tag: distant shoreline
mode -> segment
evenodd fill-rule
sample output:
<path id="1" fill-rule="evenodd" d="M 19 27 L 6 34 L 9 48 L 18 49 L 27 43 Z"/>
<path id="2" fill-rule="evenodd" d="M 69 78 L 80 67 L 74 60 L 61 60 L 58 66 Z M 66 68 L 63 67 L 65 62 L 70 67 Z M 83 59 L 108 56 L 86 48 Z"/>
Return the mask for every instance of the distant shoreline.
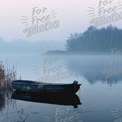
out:
<path id="1" fill-rule="evenodd" d="M 100 54 L 98 55 L 103 54 L 101 55 L 106 54 L 112 55 L 112 53 L 110 52 L 80 52 L 72 51 L 58 50 L 50 50 L 48 51 L 44 54 L 49 55 L 96 55 Z M 122 53 L 113 53 L 113 55 L 119 55 Z"/>

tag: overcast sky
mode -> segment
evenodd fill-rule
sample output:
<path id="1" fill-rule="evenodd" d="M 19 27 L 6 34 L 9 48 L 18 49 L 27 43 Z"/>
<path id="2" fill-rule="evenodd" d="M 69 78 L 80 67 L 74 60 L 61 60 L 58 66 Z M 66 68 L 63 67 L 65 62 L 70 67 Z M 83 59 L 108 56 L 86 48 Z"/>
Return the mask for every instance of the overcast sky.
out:
<path id="1" fill-rule="evenodd" d="M 88 7 L 93 7 L 93 8 L 97 7 L 98 3 L 97 4 L 98 0 L 0 0 L 0 37 L 7 41 L 20 40 L 36 41 L 39 40 L 53 40 L 63 42 L 68 38 L 71 33 L 79 33 L 84 31 L 89 25 L 90 27 L 90 22 L 91 18 L 88 14 Z M 48 9 L 48 12 L 51 12 L 53 9 L 56 13 L 56 19 L 60 21 L 60 25 L 57 29 L 53 29 L 49 31 L 39 33 L 32 36 L 28 38 L 26 36 L 23 32 L 23 30 L 25 27 L 21 22 L 22 15 L 23 16 L 31 17 L 32 13 L 32 9 L 35 7 L 42 8 L 44 7 Z M 119 27 L 121 27 L 122 25 L 122 21 L 120 20 L 115 23 L 110 23 L 108 24 L 113 24 Z M 114 0 L 117 2 L 118 2 L 122 0 Z"/>

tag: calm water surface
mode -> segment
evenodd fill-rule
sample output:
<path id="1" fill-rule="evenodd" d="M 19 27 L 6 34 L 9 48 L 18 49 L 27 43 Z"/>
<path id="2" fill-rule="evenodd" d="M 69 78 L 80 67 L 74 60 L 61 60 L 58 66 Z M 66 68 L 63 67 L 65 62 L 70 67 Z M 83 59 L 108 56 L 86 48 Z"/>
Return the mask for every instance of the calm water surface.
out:
<path id="1" fill-rule="evenodd" d="M 0 94 L 0 122 L 121 122 L 122 120 L 122 61 L 122 56 L 118 55 L 111 56 L 109 55 L 99 55 L 65 56 L 42 56 L 33 54 L 31 55 L 21 55 L 23 54 L 17 56 L 13 54 L 7 55 L 1 55 L 1 59 L 11 65 L 15 65 L 18 73 L 18 79 L 21 74 L 22 79 L 39 80 L 37 81 L 52 82 L 71 83 L 75 80 L 78 80 L 82 84 L 81 88 L 76 95 L 69 97 L 64 95 L 64 97 L 59 95 L 54 96 L 48 95 L 44 97 L 44 95 L 36 95 L 24 94 L 26 95 L 16 93 L 6 94 Z M 77 104 L 77 109 L 75 105 L 75 104 Z"/>

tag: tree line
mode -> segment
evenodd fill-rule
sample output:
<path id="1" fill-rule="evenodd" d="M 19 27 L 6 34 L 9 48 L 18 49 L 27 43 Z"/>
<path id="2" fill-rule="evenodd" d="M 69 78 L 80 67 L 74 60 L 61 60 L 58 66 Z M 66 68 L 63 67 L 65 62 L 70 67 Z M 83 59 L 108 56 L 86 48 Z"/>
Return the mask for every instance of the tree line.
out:
<path id="1" fill-rule="evenodd" d="M 119 50 L 121 50 L 122 48 L 122 29 L 116 28 L 118 27 L 114 27 L 111 25 L 108 26 L 103 28 L 97 29 L 96 27 L 92 26 L 88 27 L 88 29 L 82 33 L 79 33 L 71 34 L 67 41 L 67 51 L 78 52 L 109 52 L 113 49 L 115 48 Z"/>

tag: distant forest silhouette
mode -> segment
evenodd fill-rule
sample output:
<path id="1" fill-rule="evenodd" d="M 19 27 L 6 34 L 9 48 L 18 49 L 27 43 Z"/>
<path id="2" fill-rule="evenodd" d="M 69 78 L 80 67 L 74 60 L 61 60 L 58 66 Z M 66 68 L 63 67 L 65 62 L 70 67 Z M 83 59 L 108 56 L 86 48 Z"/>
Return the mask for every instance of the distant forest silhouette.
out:
<path id="1" fill-rule="evenodd" d="M 122 29 L 116 28 L 118 27 L 112 27 L 114 26 L 110 25 L 105 28 L 98 29 L 93 26 L 90 26 L 85 32 L 78 34 L 79 33 L 71 34 L 68 40 L 67 41 L 67 51 L 72 52 L 97 52 L 104 53 L 109 52 L 113 49 L 115 48 L 119 50 L 121 50 L 122 48 Z"/>

